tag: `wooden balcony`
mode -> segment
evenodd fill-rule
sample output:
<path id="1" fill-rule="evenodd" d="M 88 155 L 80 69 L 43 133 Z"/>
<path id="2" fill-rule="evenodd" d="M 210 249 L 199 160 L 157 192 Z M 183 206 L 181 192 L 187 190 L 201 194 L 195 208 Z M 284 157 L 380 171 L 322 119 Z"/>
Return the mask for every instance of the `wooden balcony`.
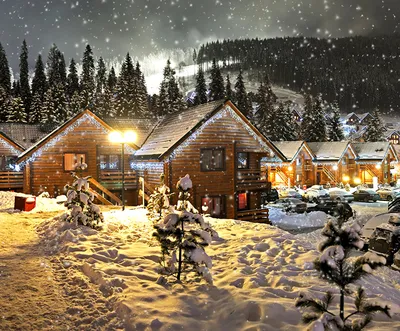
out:
<path id="1" fill-rule="evenodd" d="M 262 179 L 261 172 L 260 170 L 246 169 L 241 169 L 237 171 L 237 180 L 236 189 L 239 190 L 246 190 L 267 189 L 268 187 L 268 180 L 266 179 Z"/>
<path id="2" fill-rule="evenodd" d="M 312 171 L 313 169 L 313 165 L 307 164 L 305 165 L 304 166 L 304 171 Z"/>
<path id="3" fill-rule="evenodd" d="M 1 171 L 0 174 L 0 190 L 16 190 L 23 189 L 23 172 L 9 171 Z"/>
<path id="4" fill-rule="evenodd" d="M 265 223 L 270 224 L 269 217 L 268 218 L 269 212 L 267 208 L 263 209 L 258 209 L 242 211 L 238 211 L 237 215 L 237 219 L 242 221 L 246 221 L 258 223 Z"/>
<path id="5" fill-rule="evenodd" d="M 100 171 L 98 181 L 101 185 L 110 190 L 118 190 L 122 189 L 122 173 L 119 171 Z M 137 177 L 135 172 L 129 171 L 125 171 L 125 189 L 137 189 L 138 183 Z"/>

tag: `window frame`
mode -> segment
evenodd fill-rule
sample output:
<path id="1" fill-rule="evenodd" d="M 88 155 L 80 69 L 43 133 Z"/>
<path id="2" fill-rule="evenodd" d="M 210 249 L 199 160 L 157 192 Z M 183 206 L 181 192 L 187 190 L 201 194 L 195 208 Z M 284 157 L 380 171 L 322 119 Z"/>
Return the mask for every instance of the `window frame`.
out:
<path id="1" fill-rule="evenodd" d="M 237 202 L 236 200 L 237 207 L 236 205 L 237 211 L 243 211 L 250 210 L 249 203 L 249 199 L 250 195 L 249 192 L 238 192 L 237 195 Z M 239 208 L 239 195 L 241 194 L 245 194 L 246 196 L 246 206 L 243 208 Z"/>
<path id="2" fill-rule="evenodd" d="M 99 170 L 102 171 L 113 171 L 120 172 L 122 169 L 122 158 L 120 154 L 99 154 L 98 158 L 98 162 Z M 107 161 L 106 164 L 110 164 L 110 156 L 117 156 L 118 158 L 118 163 L 119 167 L 114 169 L 108 168 L 101 169 L 101 158 L 102 156 L 106 156 L 107 157 Z"/>
<path id="3" fill-rule="evenodd" d="M 85 155 L 84 161 L 88 166 L 85 170 L 82 171 L 87 172 L 89 167 L 89 164 L 87 162 L 88 157 L 88 153 L 86 152 L 64 152 L 63 155 L 63 171 L 66 173 L 75 172 L 76 170 L 77 169 L 67 170 L 66 171 L 65 156 L 67 154 L 74 154 L 75 156 L 78 155 Z"/>
<path id="4" fill-rule="evenodd" d="M 211 217 L 220 218 L 225 218 L 226 216 L 226 196 L 224 195 L 207 195 L 205 196 L 201 196 L 201 202 L 200 200 L 201 205 L 200 210 L 202 210 L 201 208 L 203 205 L 203 199 L 214 199 L 219 198 L 221 203 L 221 211 L 220 215 L 215 215 L 210 213 L 210 210 L 207 211 L 207 215 L 208 213 Z"/>
<path id="5" fill-rule="evenodd" d="M 250 153 L 248 152 L 237 152 L 236 158 L 237 168 L 237 169 L 242 170 L 246 170 L 250 169 Z M 240 165 L 239 158 L 239 154 L 246 154 L 246 165 L 245 167 L 241 167 Z"/>
<path id="6" fill-rule="evenodd" d="M 206 172 L 225 171 L 226 169 L 226 151 L 225 147 L 213 147 L 209 148 L 201 148 L 200 151 L 200 171 L 202 172 Z M 205 151 L 213 151 L 211 152 L 218 151 L 222 151 L 222 168 L 218 168 L 206 169 L 203 168 L 202 156 L 204 152 Z"/>

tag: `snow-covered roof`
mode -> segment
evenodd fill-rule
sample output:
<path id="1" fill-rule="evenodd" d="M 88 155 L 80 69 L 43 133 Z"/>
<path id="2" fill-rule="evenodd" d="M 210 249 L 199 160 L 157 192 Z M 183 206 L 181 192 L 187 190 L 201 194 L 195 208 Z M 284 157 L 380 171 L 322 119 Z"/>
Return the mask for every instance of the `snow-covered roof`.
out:
<path id="1" fill-rule="evenodd" d="M 11 123 L 0 123 L 0 133 L 22 148 L 23 149 L 27 149 L 33 145 L 43 137 L 54 128 L 49 126 L 44 126 L 40 124 L 33 124 Z"/>
<path id="2" fill-rule="evenodd" d="M 283 154 L 288 161 L 291 161 L 296 157 L 303 145 L 303 141 L 276 141 L 278 142 L 273 142 L 273 143 L 278 150 Z"/>
<path id="3" fill-rule="evenodd" d="M 339 161 L 347 150 L 349 143 L 347 142 L 307 142 L 308 145 L 315 156 L 316 159 L 320 161 L 328 160 L 332 160 Z"/>
<path id="4" fill-rule="evenodd" d="M 388 142 L 367 142 L 363 143 L 352 143 L 352 145 L 354 149 L 357 154 L 359 160 L 383 160 L 386 156 L 388 151 L 391 147 L 392 145 Z"/>
<path id="5" fill-rule="evenodd" d="M 130 130 L 134 131 L 137 135 L 136 145 L 142 146 L 145 141 L 159 121 L 158 119 L 143 118 L 133 119 L 109 118 L 103 118 L 104 122 L 105 122 L 111 127 L 115 130 L 125 131 Z"/>
<path id="6" fill-rule="evenodd" d="M 370 113 L 366 112 L 368 113 L 364 113 L 357 115 L 359 118 L 361 123 L 366 117 L 370 116 L 373 117 Z"/>
<path id="7" fill-rule="evenodd" d="M 350 119 L 351 117 L 356 116 L 359 120 L 359 116 L 353 112 L 352 112 L 348 114 L 347 114 L 345 118 L 346 121 Z"/>

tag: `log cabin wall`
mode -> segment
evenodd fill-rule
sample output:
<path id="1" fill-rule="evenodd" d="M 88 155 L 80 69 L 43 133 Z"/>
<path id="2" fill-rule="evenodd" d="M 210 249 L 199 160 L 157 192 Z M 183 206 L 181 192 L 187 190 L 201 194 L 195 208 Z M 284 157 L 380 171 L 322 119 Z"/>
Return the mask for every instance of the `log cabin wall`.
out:
<path id="1" fill-rule="evenodd" d="M 173 192 L 177 192 L 175 185 L 179 179 L 189 173 L 193 183 L 193 204 L 201 211 L 202 197 L 221 197 L 224 204 L 225 213 L 222 217 L 234 218 L 236 211 L 236 178 L 237 172 L 236 165 L 236 151 L 250 152 L 250 166 L 259 169 L 259 163 L 260 155 L 251 154 L 257 152 L 261 152 L 260 144 L 249 134 L 245 128 L 228 114 L 207 125 L 189 145 L 183 148 L 176 154 L 175 158 L 170 159 L 168 165 L 168 179 L 167 183 Z M 218 171 L 202 171 L 201 166 L 201 149 L 215 149 L 222 148 L 225 154 L 225 161 L 224 170 Z M 172 202 L 176 202 L 175 196 Z M 262 155 L 266 156 L 266 152 Z"/>
<path id="2" fill-rule="evenodd" d="M 64 154 L 68 153 L 85 154 L 85 161 L 89 167 L 83 172 L 83 176 L 91 176 L 95 179 L 100 182 L 99 176 L 102 171 L 99 170 L 98 151 L 98 146 L 109 146 L 112 153 L 121 155 L 121 145 L 117 144 L 111 144 L 108 140 L 108 136 L 104 131 L 89 120 L 86 119 L 78 126 L 54 143 L 54 145 L 47 149 L 42 149 L 40 155 L 36 157 L 34 161 L 30 162 L 30 177 L 34 179 L 31 181 L 25 180 L 26 192 L 37 195 L 46 190 L 52 196 L 56 196 L 65 193 L 64 188 L 65 184 L 72 184 L 71 171 L 64 171 Z M 130 171 L 129 156 L 125 150 L 125 163 L 126 176 Z M 109 191 L 113 191 L 113 187 L 108 187 Z M 104 174 L 112 172 L 107 170 Z M 56 135 L 52 139 L 58 139 Z"/>
<path id="3" fill-rule="evenodd" d="M 23 191 L 23 186 L 24 178 L 23 171 L 16 171 L 7 169 L 6 163 L 11 161 L 9 160 L 13 158 L 17 159 L 19 153 L 22 153 L 22 149 L 17 149 L 1 136 L 0 137 L 0 190 L 4 190 Z"/>

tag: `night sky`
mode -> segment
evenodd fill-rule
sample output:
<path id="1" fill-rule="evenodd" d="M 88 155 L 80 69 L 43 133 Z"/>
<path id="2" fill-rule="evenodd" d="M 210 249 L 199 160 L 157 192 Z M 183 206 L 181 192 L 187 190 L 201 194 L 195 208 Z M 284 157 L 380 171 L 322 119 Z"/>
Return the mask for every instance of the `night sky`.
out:
<path id="1" fill-rule="evenodd" d="M 129 51 L 133 56 L 140 56 L 165 48 L 184 47 L 193 47 L 205 41 L 227 38 L 291 36 L 299 35 L 328 37 L 390 33 L 398 30 L 397 22 L 400 15 L 400 0 L 338 0 L 334 1 L 322 0 L 297 1 L 285 0 L 167 0 L 89 0 L 85 1 L 45 0 L 0 0 L 0 41 L 5 48 L 11 65 L 15 68 L 18 64 L 17 55 L 23 39 L 27 40 L 31 56 L 30 61 L 32 65 L 38 51 L 46 55 L 51 44 L 55 42 L 65 54 L 67 59 L 74 57 L 79 60 L 87 43 L 93 46 L 95 55 L 108 59 L 125 54 Z"/>

